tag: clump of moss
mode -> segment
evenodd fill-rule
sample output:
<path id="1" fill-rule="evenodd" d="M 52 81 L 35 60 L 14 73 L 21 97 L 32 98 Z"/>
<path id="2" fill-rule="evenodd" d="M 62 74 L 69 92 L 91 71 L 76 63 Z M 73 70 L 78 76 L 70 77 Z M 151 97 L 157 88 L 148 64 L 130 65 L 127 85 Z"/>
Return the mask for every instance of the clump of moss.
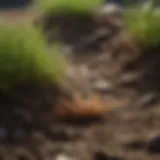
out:
<path id="1" fill-rule="evenodd" d="M 26 25 L 6 24 L 1 24 L 0 27 L 0 89 L 8 89 L 17 84 L 34 83 L 60 83 L 63 78 L 64 74 L 64 65 L 66 64 L 64 60 L 57 52 L 50 55 L 50 51 L 46 43 L 45 38 L 42 34 L 42 32 L 31 25 L 30 24 Z"/>
<path id="2" fill-rule="evenodd" d="M 39 5 L 42 11 L 46 13 L 53 14 L 51 15 L 64 14 L 87 14 L 91 12 L 96 8 L 102 4 L 103 0 L 40 0 L 39 3 Z"/>
<path id="3" fill-rule="evenodd" d="M 137 42 L 138 43 L 143 47 L 149 47 L 154 48 L 158 46 L 160 46 L 160 13 L 159 11 L 155 9 L 154 3 L 155 2 L 151 0 L 146 4 L 145 5 L 143 4 L 135 6 L 131 10 L 131 8 L 126 11 L 125 14 L 125 18 L 127 26 L 129 31 L 133 36 Z"/>

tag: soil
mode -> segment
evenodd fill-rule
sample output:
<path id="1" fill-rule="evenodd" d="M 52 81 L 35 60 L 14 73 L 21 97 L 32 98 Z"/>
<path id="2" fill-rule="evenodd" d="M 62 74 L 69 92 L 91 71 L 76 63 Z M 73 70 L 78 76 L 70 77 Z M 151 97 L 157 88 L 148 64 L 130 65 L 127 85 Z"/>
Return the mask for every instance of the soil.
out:
<path id="1" fill-rule="evenodd" d="M 54 119 L 50 127 L 45 127 L 39 130 L 35 130 L 28 136 L 20 136 L 17 140 L 12 143 L 4 141 L 2 127 L 0 138 L 2 138 L 0 149 L 0 159 L 7 160 L 75 160 L 160 160 L 160 120 L 159 81 L 158 71 L 159 69 L 159 48 L 144 50 L 137 45 L 127 31 L 121 17 L 107 16 L 101 20 L 91 17 L 86 17 L 66 16 L 55 18 L 45 17 L 45 21 L 41 21 L 45 24 L 45 30 L 49 38 L 49 43 L 52 44 L 59 38 L 63 41 L 63 46 L 62 50 L 70 63 L 67 69 L 67 80 L 64 85 L 67 94 L 60 94 L 59 100 L 53 114 Z M 57 26 L 60 26 L 59 32 L 57 32 Z M 53 33 L 59 33 L 58 35 Z"/>

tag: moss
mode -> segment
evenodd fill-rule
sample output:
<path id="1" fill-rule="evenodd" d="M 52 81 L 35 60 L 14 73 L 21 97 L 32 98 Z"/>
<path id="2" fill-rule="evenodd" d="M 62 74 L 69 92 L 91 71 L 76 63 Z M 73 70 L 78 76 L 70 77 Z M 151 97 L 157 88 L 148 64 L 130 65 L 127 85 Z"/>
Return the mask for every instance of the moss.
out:
<path id="1" fill-rule="evenodd" d="M 11 88 L 14 85 L 25 83 L 60 83 L 63 79 L 64 73 L 64 69 L 65 61 L 60 57 L 59 53 L 54 51 L 55 53 L 51 54 L 49 49 L 45 41 L 45 37 L 42 34 L 40 30 L 36 29 L 30 24 L 26 25 L 6 24 L 1 24 L 0 27 L 0 88 L 7 89 Z"/>
<path id="2" fill-rule="evenodd" d="M 42 11 L 55 15 L 58 14 L 63 14 L 67 13 L 72 14 L 87 14 L 91 12 L 100 5 L 104 1 L 100 0 L 40 0 L 39 3 L 39 5 Z"/>
<path id="3" fill-rule="evenodd" d="M 160 12 L 157 10 L 156 12 L 153 1 L 151 1 L 146 5 L 138 5 L 134 8 L 136 9 L 128 9 L 125 13 L 125 18 L 126 24 L 130 33 L 132 34 L 135 39 L 141 46 L 146 47 L 154 47 L 160 46 Z"/>

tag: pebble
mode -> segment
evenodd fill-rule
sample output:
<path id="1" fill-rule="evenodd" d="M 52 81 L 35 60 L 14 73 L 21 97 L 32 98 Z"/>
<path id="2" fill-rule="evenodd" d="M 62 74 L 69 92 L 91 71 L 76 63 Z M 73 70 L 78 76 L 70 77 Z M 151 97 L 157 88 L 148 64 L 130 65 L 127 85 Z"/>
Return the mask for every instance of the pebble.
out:
<path id="1" fill-rule="evenodd" d="M 118 29 L 123 27 L 124 25 L 124 21 L 123 23 L 122 17 L 124 12 L 122 11 L 124 11 L 122 7 L 120 5 L 116 4 L 109 3 L 105 5 L 100 8 L 97 12 L 97 17 L 98 21 L 102 22 L 103 23 L 108 25 L 109 24 L 113 26 Z"/>
<path id="2" fill-rule="evenodd" d="M 118 14 L 118 16 L 122 14 L 123 12 L 123 8 L 117 4 L 110 3 L 105 5 L 101 8 L 100 7 L 99 14 L 102 18 L 103 17 L 107 15 L 110 16 L 117 16 Z"/>
<path id="3" fill-rule="evenodd" d="M 130 73 L 126 73 L 119 77 L 118 82 L 117 80 L 118 83 L 129 84 L 134 82 L 141 76 L 137 73 L 132 73 L 134 72 Z"/>
<path id="4" fill-rule="evenodd" d="M 97 80 L 99 81 L 95 81 L 93 84 L 93 88 L 94 88 L 101 91 L 107 91 L 112 89 L 113 87 L 113 85 L 109 82 L 108 82 L 105 80 Z"/>
<path id="5" fill-rule="evenodd" d="M 77 160 L 79 159 L 72 158 L 62 154 L 61 154 L 57 156 L 56 159 L 57 160 Z"/>
<path id="6" fill-rule="evenodd" d="M 156 100 L 157 97 L 156 94 L 152 93 L 147 93 L 149 94 L 145 94 L 142 98 L 141 96 L 139 100 L 135 105 L 137 108 L 145 108 L 149 107 L 155 103 L 156 103 L 157 98 Z"/>

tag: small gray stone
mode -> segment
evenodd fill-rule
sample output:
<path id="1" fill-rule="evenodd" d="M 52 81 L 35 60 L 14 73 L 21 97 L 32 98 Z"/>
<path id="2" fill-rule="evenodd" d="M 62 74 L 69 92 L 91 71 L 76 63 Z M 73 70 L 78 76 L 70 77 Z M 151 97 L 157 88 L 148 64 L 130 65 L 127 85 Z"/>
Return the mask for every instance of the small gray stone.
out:
<path id="1" fill-rule="evenodd" d="M 107 80 L 97 80 L 99 81 L 95 81 L 93 84 L 93 87 L 98 90 L 100 91 L 104 91 L 111 90 L 113 88 L 113 84 L 110 84 L 112 83 L 105 81 Z"/>

